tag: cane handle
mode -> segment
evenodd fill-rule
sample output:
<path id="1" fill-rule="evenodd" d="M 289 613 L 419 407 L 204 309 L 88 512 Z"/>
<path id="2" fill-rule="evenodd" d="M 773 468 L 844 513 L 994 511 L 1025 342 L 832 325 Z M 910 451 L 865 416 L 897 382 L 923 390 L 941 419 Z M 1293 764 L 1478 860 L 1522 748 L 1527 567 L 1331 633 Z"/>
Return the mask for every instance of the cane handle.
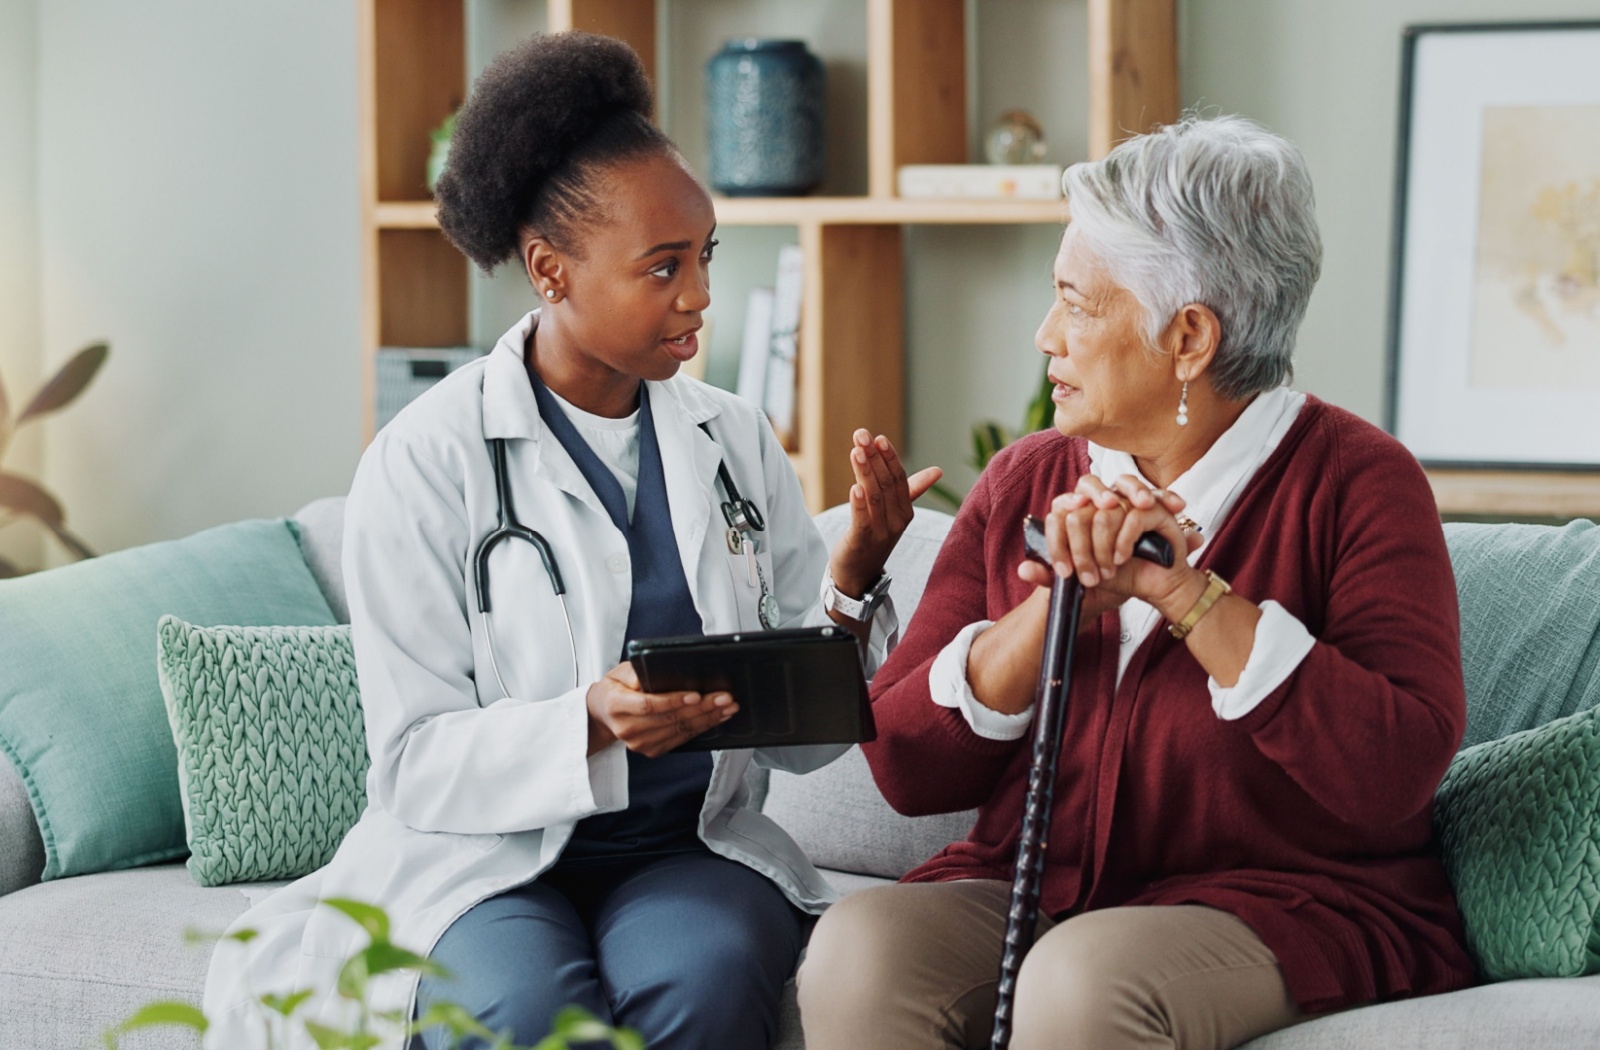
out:
<path id="1" fill-rule="evenodd" d="M 1157 532 L 1148 532 L 1143 534 L 1135 544 L 1134 556 L 1157 564 L 1164 568 L 1171 568 L 1174 562 L 1174 552 L 1168 540 Z M 1025 517 L 1023 526 L 1026 555 L 1046 565 L 1051 564 L 1043 521 L 1030 515 Z"/>

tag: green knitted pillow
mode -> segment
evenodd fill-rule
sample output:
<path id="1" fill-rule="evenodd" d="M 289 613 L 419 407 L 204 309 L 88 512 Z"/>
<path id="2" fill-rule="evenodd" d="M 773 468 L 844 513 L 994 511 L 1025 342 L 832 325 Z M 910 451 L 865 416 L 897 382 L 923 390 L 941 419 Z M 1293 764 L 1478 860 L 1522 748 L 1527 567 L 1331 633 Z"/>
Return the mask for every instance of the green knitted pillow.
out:
<path id="1" fill-rule="evenodd" d="M 168 615 L 158 622 L 159 678 L 176 746 L 192 878 L 202 886 L 302 876 L 326 864 L 365 806 L 365 777 L 368 761 L 349 627 L 198 627 Z"/>
<path id="2" fill-rule="evenodd" d="M 1564 977 L 1600 973 L 1600 706 L 1534 728 L 1463 750 L 1454 760 L 1437 794 L 1435 816 L 1446 868 L 1456 890 L 1469 945 L 1484 978 Z"/>

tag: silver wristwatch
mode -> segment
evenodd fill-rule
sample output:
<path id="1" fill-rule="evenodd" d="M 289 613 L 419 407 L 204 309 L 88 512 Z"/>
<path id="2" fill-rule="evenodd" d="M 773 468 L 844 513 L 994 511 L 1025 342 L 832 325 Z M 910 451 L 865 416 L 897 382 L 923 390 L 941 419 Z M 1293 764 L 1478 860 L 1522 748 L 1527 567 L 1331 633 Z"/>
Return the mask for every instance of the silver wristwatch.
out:
<path id="1" fill-rule="evenodd" d="M 822 586 L 822 601 L 824 609 L 829 612 L 836 612 L 850 619 L 864 623 L 870 621 L 878 607 L 887 598 L 891 577 L 887 572 L 882 573 L 858 600 L 838 591 L 830 572 L 826 572 Z"/>

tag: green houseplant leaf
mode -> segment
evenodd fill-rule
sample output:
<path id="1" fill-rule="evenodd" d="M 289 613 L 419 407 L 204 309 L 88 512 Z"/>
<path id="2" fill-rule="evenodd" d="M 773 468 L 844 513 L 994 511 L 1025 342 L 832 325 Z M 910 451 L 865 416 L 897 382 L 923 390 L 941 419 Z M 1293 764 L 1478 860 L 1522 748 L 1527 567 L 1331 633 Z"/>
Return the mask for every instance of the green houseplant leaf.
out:
<path id="1" fill-rule="evenodd" d="M 304 989 L 284 996 L 269 994 L 264 994 L 259 997 L 262 1005 L 283 1017 L 287 1018 L 307 999 L 314 994 L 312 989 Z"/>
<path id="2" fill-rule="evenodd" d="M 1048 376 L 1048 361 L 1038 387 L 1025 409 L 1021 429 L 1014 434 L 1001 424 L 991 421 L 984 421 L 973 425 L 971 432 L 973 455 L 970 463 L 981 472 L 999 451 L 1018 438 L 1046 429 L 1052 425 L 1054 414 L 1053 392 L 1054 384 Z M 929 493 L 958 510 L 964 499 L 950 486 L 936 482 Z"/>
<path id="3" fill-rule="evenodd" d="M 300 1013 L 300 1008 L 317 993 L 311 988 L 255 996 L 270 1048 L 284 1045 L 279 1039 L 287 1035 L 295 1046 L 294 1032 L 303 1032 L 321 1050 L 372 1050 L 397 1033 L 407 1038 L 427 1029 L 445 1028 L 452 1036 L 451 1045 L 459 1045 L 465 1039 L 477 1040 L 489 1050 L 574 1050 L 574 1044 L 589 1046 L 607 1044 L 614 1050 L 647 1050 L 643 1039 L 636 1030 L 614 1028 L 575 1005 L 560 1010 L 554 1019 L 551 1033 L 534 1048 L 513 1046 L 509 1031 L 494 1032 L 462 1005 L 436 1001 L 415 1021 L 406 1010 L 374 1011 L 370 1000 L 371 978 L 394 971 L 412 971 L 439 977 L 451 976 L 445 967 L 388 941 L 391 924 L 383 908 L 343 898 L 328 898 L 320 902 L 354 920 L 369 934 L 370 940 L 346 959 L 336 980 L 336 992 L 354 1003 L 358 1017 L 352 1027 L 326 1025 Z M 154 1002 L 103 1035 L 106 1046 L 116 1050 L 116 1036 L 138 1029 L 161 1025 L 184 1026 L 204 1035 L 209 1024 L 200 1010 L 182 1002 Z M 243 929 L 222 937 L 189 929 L 185 938 L 192 943 L 233 940 L 246 944 L 257 935 L 253 930 Z"/>
<path id="4" fill-rule="evenodd" d="M 89 345 L 78 352 L 42 387 L 17 419 L 15 426 L 19 427 L 28 421 L 68 405 L 82 393 L 105 362 L 109 352 L 108 344 L 102 342 Z"/>
<path id="5" fill-rule="evenodd" d="M 469 1037 L 477 1038 L 491 1044 L 501 1040 L 500 1036 L 483 1024 L 464 1007 L 454 1002 L 433 1002 L 418 1019 L 407 1026 L 407 1034 L 415 1035 L 432 1028 L 445 1027 L 458 1042 Z"/>
<path id="6" fill-rule="evenodd" d="M 382 1042 L 381 1037 L 363 1032 L 347 1032 L 311 1021 L 306 1021 L 303 1026 L 320 1050 L 368 1050 Z"/>
<path id="7" fill-rule="evenodd" d="M 974 425 L 972 429 L 973 453 L 973 464 L 980 470 L 985 469 L 992 457 L 1013 440 L 1012 435 L 1002 425 L 989 421 L 985 421 Z"/>
<path id="8" fill-rule="evenodd" d="M 388 916 L 381 908 L 361 902 L 342 898 L 325 898 L 320 903 L 345 915 L 360 925 L 374 942 L 388 942 L 390 927 Z"/>
<path id="9" fill-rule="evenodd" d="M 161 1026 L 175 1026 L 191 1028 L 197 1035 L 203 1034 L 209 1027 L 208 1021 L 200 1010 L 189 1003 L 173 1001 L 158 1001 L 147 1004 L 115 1028 L 105 1033 L 105 1044 L 113 1050 L 116 1046 L 116 1036 L 137 1030 Z"/>
<path id="10" fill-rule="evenodd" d="M 571 1050 L 573 1044 L 609 1043 L 616 1050 L 646 1050 L 642 1035 L 631 1029 L 610 1027 L 579 1006 L 568 1006 L 557 1012 L 551 1034 L 536 1044 L 533 1050 Z"/>
<path id="11" fill-rule="evenodd" d="M 1054 407 L 1053 396 L 1054 382 L 1048 377 L 1048 366 L 1041 378 L 1040 385 L 1026 411 L 1021 433 L 1028 434 L 1043 430 L 1052 425 L 1054 417 Z"/>

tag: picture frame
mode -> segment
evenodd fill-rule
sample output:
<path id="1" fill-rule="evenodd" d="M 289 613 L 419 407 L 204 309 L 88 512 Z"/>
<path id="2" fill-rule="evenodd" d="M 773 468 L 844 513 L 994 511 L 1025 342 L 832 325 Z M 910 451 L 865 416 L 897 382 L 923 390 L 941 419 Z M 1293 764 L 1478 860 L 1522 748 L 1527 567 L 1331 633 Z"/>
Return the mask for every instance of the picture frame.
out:
<path id="1" fill-rule="evenodd" d="M 1392 250 L 1386 425 L 1429 468 L 1600 471 L 1600 77 L 1600 20 L 1586 21 L 1413 25 L 1404 30 Z"/>

